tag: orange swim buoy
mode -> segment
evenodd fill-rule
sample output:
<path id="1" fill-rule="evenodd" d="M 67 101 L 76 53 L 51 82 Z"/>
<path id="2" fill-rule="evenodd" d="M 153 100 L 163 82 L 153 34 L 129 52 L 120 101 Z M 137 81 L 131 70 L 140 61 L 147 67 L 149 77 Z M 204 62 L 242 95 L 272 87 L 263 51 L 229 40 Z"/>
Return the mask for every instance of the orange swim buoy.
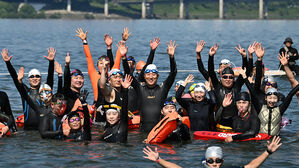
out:
<path id="1" fill-rule="evenodd" d="M 24 127 L 24 114 L 19 116 L 18 116 L 15 122 L 16 122 L 17 126 L 20 127 Z"/>
<path id="2" fill-rule="evenodd" d="M 160 143 L 164 141 L 168 136 L 170 134 L 177 128 L 177 124 L 178 114 L 177 112 L 172 112 L 174 113 L 170 113 L 163 118 L 151 131 L 148 136 L 146 140 L 146 143 Z"/>
<path id="3" fill-rule="evenodd" d="M 188 126 L 190 130 L 190 121 L 188 116 L 183 116 L 182 119 L 182 123 Z"/>
<path id="4" fill-rule="evenodd" d="M 133 117 L 129 119 L 128 128 L 131 129 L 139 128 L 140 120 L 140 115 L 133 115 L 135 116 L 131 116 Z"/>
<path id="5" fill-rule="evenodd" d="M 1 123 L 0 124 L 0 132 L 2 132 L 2 128 L 6 126 L 5 124 Z M 6 136 L 9 136 L 11 134 L 10 129 L 6 134 Z"/>

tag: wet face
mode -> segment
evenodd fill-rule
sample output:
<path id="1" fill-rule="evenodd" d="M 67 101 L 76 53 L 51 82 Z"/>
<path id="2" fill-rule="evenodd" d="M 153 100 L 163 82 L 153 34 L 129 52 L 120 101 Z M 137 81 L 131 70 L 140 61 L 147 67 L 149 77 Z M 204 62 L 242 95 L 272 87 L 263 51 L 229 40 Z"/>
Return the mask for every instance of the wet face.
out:
<path id="1" fill-rule="evenodd" d="M 39 94 L 41 99 L 45 105 L 46 104 L 47 104 L 51 101 L 52 97 L 52 92 L 49 90 L 42 90 Z"/>
<path id="2" fill-rule="evenodd" d="M 227 88 L 232 88 L 232 87 L 234 83 L 234 75 L 232 74 L 224 74 L 223 76 L 222 74 L 221 81 L 222 85 Z"/>
<path id="3" fill-rule="evenodd" d="M 266 95 L 266 100 L 268 107 L 275 107 L 276 106 L 278 101 L 278 97 L 275 95 L 268 95 L 267 97 Z"/>
<path id="4" fill-rule="evenodd" d="M 29 83 L 31 87 L 36 88 L 40 86 L 41 82 L 41 76 L 39 75 L 32 75 L 28 78 L 29 82 Z"/>
<path id="5" fill-rule="evenodd" d="M 158 74 L 157 73 L 149 72 L 150 73 L 145 73 L 144 76 L 146 83 L 148 86 L 155 86 L 157 82 L 158 76 Z"/>
<path id="6" fill-rule="evenodd" d="M 171 104 L 164 106 L 161 110 L 161 114 L 165 116 L 169 114 L 169 113 L 176 112 L 176 106 L 174 105 L 169 105 Z"/>
<path id="7" fill-rule="evenodd" d="M 119 120 L 120 118 L 119 113 L 118 111 L 113 109 L 110 109 L 106 111 L 106 119 L 109 124 L 112 125 L 116 124 Z"/>
<path id="8" fill-rule="evenodd" d="M 287 42 L 285 43 L 286 47 L 291 47 L 292 44 L 289 42 Z"/>
<path id="9" fill-rule="evenodd" d="M 71 117 L 69 121 L 69 125 L 72 130 L 77 130 L 81 128 L 81 122 L 79 117 L 78 116 L 75 116 Z"/>
<path id="10" fill-rule="evenodd" d="M 80 75 L 75 76 L 74 74 L 71 78 L 71 88 L 76 88 L 74 89 L 79 90 L 83 87 L 84 83 L 84 77 Z"/>
<path id="11" fill-rule="evenodd" d="M 135 62 L 133 61 L 127 61 L 130 69 L 130 72 L 134 72 L 135 70 Z"/>
<path id="12" fill-rule="evenodd" d="M 220 168 L 221 167 L 223 163 L 223 159 L 220 159 L 215 157 L 211 157 L 206 159 L 206 163 L 209 167 L 214 168 Z"/>
<path id="13" fill-rule="evenodd" d="M 57 102 L 52 102 L 51 104 L 52 112 L 59 116 L 62 116 L 63 115 L 66 108 L 66 101 L 62 100 L 57 100 Z"/>
<path id="14" fill-rule="evenodd" d="M 250 105 L 249 101 L 240 100 L 236 102 L 237 108 L 241 115 L 241 113 L 246 113 L 247 112 L 249 108 L 249 103 Z"/>
<path id="15" fill-rule="evenodd" d="M 97 66 L 100 73 L 101 73 L 102 69 L 102 68 L 104 65 L 103 59 L 99 59 L 101 60 L 98 60 Z M 105 60 L 109 62 L 109 66 L 107 67 L 110 67 L 110 61 L 109 60 Z"/>
<path id="16" fill-rule="evenodd" d="M 206 93 L 202 91 L 194 91 L 194 95 L 193 93 L 194 97 L 192 97 L 195 101 L 200 102 L 203 100 L 204 100 Z"/>
<path id="17" fill-rule="evenodd" d="M 115 88 L 120 88 L 121 86 L 121 80 L 123 80 L 123 76 L 121 74 L 117 73 L 116 75 L 112 75 L 109 79 L 108 81 L 111 86 Z"/>

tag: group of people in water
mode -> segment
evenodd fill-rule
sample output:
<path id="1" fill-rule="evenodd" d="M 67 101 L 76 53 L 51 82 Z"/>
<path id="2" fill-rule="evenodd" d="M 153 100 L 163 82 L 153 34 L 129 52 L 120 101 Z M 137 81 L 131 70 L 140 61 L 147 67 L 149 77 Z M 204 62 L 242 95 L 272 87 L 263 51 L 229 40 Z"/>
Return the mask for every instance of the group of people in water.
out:
<path id="1" fill-rule="evenodd" d="M 176 41 L 167 42 L 167 52 L 170 64 L 170 72 L 166 78 L 161 84 L 157 84 L 159 76 L 159 70 L 153 62 L 156 50 L 160 43 L 160 39 L 156 37 L 150 44 L 150 53 L 146 62 L 142 61 L 136 62 L 135 57 L 127 55 L 128 49 L 126 42 L 130 35 L 129 31 L 126 27 L 122 35 L 122 40 L 118 42 L 116 56 L 113 57 L 112 46 L 113 40 L 109 34 L 105 34 L 104 39 L 107 49 L 107 55 L 100 56 L 95 65 L 88 45 L 86 32 L 79 28 L 76 35 L 82 40 L 84 52 L 87 60 L 88 74 L 91 82 L 94 95 L 94 99 L 91 104 L 87 104 L 88 90 L 82 90 L 86 76 L 78 69 L 70 70 L 71 60 L 69 52 L 65 58 L 65 66 L 63 70 L 61 65 L 55 61 L 56 49 L 48 48 L 48 56 L 44 56 L 49 62 L 48 73 L 46 81 L 42 83 L 42 76 L 39 70 L 35 69 L 30 70 L 28 74 L 29 87 L 23 81 L 25 68 L 21 68 L 17 73 L 13 66 L 7 49 L 3 49 L 1 54 L 16 87 L 21 97 L 24 114 L 23 118 L 24 130 L 38 130 L 42 138 L 49 139 L 68 139 L 78 141 L 90 141 L 92 137 L 91 131 L 92 127 L 101 127 L 104 131 L 100 139 L 105 142 L 122 143 L 127 142 L 129 124 L 132 117 L 140 115 L 139 131 L 149 135 L 144 142 L 148 143 L 172 141 L 179 142 L 191 140 L 190 131 L 204 131 L 237 132 L 242 134 L 226 137 L 225 142 L 238 141 L 254 137 L 259 133 L 265 133 L 274 137 L 271 143 L 269 141 L 266 152 L 244 167 L 256 167 L 281 146 L 279 136 L 282 117 L 292 99 L 293 95 L 297 95 L 299 104 L 299 85 L 294 76 L 299 71 L 295 61 L 299 58 L 297 50 L 291 47 L 293 43 L 291 38 L 287 38 L 284 43 L 285 47 L 279 51 L 280 66 L 285 72 L 293 88 L 286 97 L 278 91 L 278 86 L 273 77 L 263 75 L 265 71 L 263 60 L 265 50 L 259 42 L 255 42 L 249 46 L 247 51 L 239 45 L 236 49 L 242 56 L 242 66 L 236 70 L 228 59 L 222 59 L 215 73 L 214 58 L 220 45 L 214 44 L 209 51 L 208 70 L 204 66 L 200 55 L 205 45 L 204 41 L 197 42 L 196 55 L 199 72 L 205 77 L 205 82 L 196 83 L 192 74 L 188 75 L 184 81 L 175 82 L 177 71 L 175 57 Z M 3 137 L 10 132 L 17 132 L 17 126 L 11 110 L 8 95 L 4 92 L 0 92 L 0 121 L 2 125 L 0 137 Z M 222 148 L 213 146 L 207 149 L 204 164 L 208 167 L 221 167 L 223 162 Z M 148 156 L 144 157 L 154 161 L 165 167 L 180 167 L 160 158 L 157 150 L 153 151 L 150 147 L 146 147 L 143 152 Z M 54 78 L 54 69 L 58 75 L 57 93 L 53 94 Z M 168 98 L 168 93 L 174 82 L 176 94 Z M 240 91 L 245 82 L 248 91 Z M 257 61 L 253 63 L 253 53 L 257 56 Z M 184 92 L 188 84 L 191 84 L 187 92 Z M 120 70 L 121 62 L 124 72 Z M 185 121 L 187 116 L 189 121 Z"/>

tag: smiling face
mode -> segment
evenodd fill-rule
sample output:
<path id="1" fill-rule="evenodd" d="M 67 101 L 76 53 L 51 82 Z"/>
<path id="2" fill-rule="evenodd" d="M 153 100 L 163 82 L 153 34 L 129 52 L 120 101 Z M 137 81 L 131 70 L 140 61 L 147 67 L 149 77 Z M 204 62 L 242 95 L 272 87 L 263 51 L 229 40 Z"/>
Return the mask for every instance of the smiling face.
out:
<path id="1" fill-rule="evenodd" d="M 110 109 L 106 111 L 106 119 L 109 124 L 112 125 L 116 124 L 119 120 L 120 119 L 119 112 L 117 110 L 113 109 Z"/>
<path id="2" fill-rule="evenodd" d="M 221 81 L 222 85 L 227 88 L 232 88 L 234 83 L 234 75 L 232 74 L 224 74 L 223 76 L 222 74 Z"/>
<path id="3" fill-rule="evenodd" d="M 70 118 L 69 121 L 69 125 L 72 130 L 77 130 L 81 128 L 81 122 L 80 117 L 76 116 L 74 116 Z"/>
<path id="4" fill-rule="evenodd" d="M 121 86 L 121 81 L 123 80 L 123 76 L 121 74 L 117 73 L 116 75 L 111 75 L 108 81 L 111 86 L 115 88 L 120 88 Z"/>
<path id="5" fill-rule="evenodd" d="M 268 95 L 266 96 L 266 100 L 268 107 L 272 107 L 271 108 L 276 106 L 278 101 L 278 99 L 277 95 L 271 94 L 273 95 Z"/>
<path id="6" fill-rule="evenodd" d="M 144 76 L 146 83 L 148 86 L 155 86 L 157 82 L 158 78 L 158 74 L 157 73 L 149 72 L 150 73 L 145 73 Z"/>
<path id="7" fill-rule="evenodd" d="M 203 100 L 204 100 L 206 93 L 202 91 L 194 91 L 192 95 L 191 96 L 193 95 L 193 97 L 192 97 L 195 101 L 200 102 Z"/>
<path id="8" fill-rule="evenodd" d="M 71 88 L 74 88 L 75 90 L 79 90 L 83 87 L 84 83 L 84 77 L 80 75 L 74 76 L 76 75 L 72 75 L 71 80 Z"/>
<path id="9" fill-rule="evenodd" d="M 37 75 L 32 75 L 28 78 L 30 86 L 33 88 L 38 88 L 41 83 L 41 76 Z"/>

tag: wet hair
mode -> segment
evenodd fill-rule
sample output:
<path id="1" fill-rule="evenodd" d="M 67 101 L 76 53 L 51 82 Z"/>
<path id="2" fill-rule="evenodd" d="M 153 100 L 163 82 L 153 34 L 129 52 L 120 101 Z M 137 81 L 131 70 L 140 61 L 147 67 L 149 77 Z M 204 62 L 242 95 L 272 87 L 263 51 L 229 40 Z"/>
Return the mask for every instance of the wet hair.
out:
<path id="1" fill-rule="evenodd" d="M 59 100 L 64 100 L 64 95 L 60 93 L 55 93 L 57 94 L 54 94 L 52 98 L 52 102 L 57 102 Z"/>

